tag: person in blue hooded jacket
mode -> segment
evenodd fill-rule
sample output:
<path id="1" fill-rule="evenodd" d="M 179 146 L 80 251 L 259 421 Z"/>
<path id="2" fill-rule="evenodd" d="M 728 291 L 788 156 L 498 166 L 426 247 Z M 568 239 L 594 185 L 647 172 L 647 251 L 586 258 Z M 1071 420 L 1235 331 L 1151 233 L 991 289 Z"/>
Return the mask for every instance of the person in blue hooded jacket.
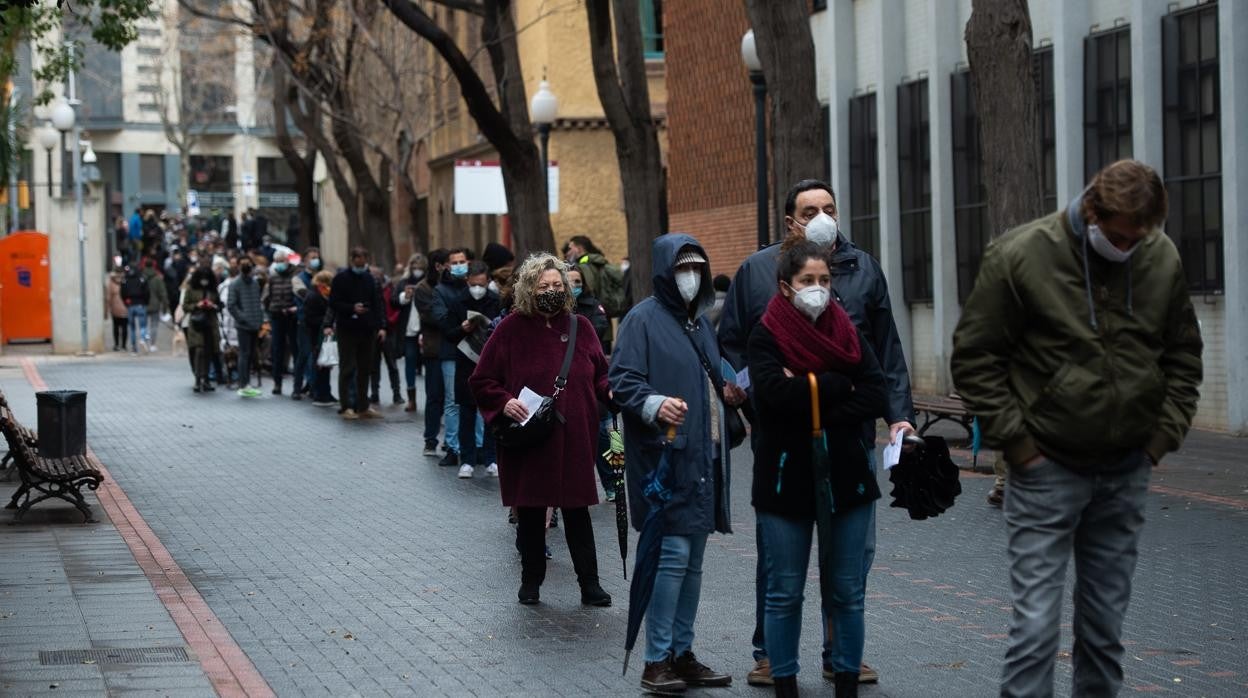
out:
<path id="1" fill-rule="evenodd" d="M 691 650 L 702 575 L 702 561 L 708 536 L 713 530 L 729 534 L 729 443 L 724 404 L 738 406 L 746 397 L 738 387 L 725 386 L 720 372 L 720 356 L 714 331 L 705 314 L 714 304 L 715 296 L 705 250 L 692 235 L 670 234 L 656 238 L 653 249 L 653 295 L 636 305 L 621 323 L 608 375 L 614 398 L 623 411 L 628 497 L 634 527 L 642 526 L 650 507 L 642 492 L 654 473 L 665 450 L 668 428 L 674 425 L 677 431 L 668 456 L 671 469 L 663 483 L 672 493 L 661 514 L 662 545 L 652 599 L 646 613 L 646 646 L 642 689 L 662 693 L 679 692 L 687 686 L 730 686 L 732 677 L 701 665 Z"/>

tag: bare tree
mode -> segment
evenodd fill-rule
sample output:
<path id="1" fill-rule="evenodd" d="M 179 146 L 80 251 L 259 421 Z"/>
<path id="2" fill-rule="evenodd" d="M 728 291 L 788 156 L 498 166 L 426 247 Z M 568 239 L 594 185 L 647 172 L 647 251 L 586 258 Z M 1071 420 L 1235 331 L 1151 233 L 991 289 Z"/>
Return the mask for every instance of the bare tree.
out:
<path id="1" fill-rule="evenodd" d="M 499 154 L 517 256 L 522 258 L 531 252 L 553 249 L 554 241 L 550 223 L 543 164 L 533 136 L 516 38 L 517 30 L 512 0 L 436 0 L 439 4 L 454 10 L 464 11 L 481 18 L 481 39 L 489 58 L 497 95 L 497 103 L 469 58 L 450 34 L 432 20 L 423 8 L 410 0 L 383 0 L 387 8 L 413 32 L 430 43 L 446 63 L 459 84 L 462 96 L 479 130 Z"/>
<path id="2" fill-rule="evenodd" d="M 163 44 L 160 63 L 162 70 L 158 88 L 153 95 L 166 139 L 178 152 L 180 162 L 178 200 L 184 206 L 190 185 L 191 157 L 211 126 L 224 124 L 227 119 L 222 106 L 234 103 L 233 91 L 234 37 L 231 33 L 222 33 L 205 21 L 193 16 L 182 16 L 173 7 L 166 14 L 162 30 Z"/>
<path id="3" fill-rule="evenodd" d="M 1038 108 L 1032 69 L 1032 31 L 1027 0 L 974 0 L 972 14 L 964 30 L 980 132 L 989 229 L 997 234 L 1044 214 Z"/>
<path id="4" fill-rule="evenodd" d="M 634 1 L 587 0 L 586 4 L 596 87 L 615 140 L 627 224 L 631 282 L 634 297 L 639 298 L 649 295 L 652 242 L 655 237 L 665 232 L 661 218 L 664 197 L 661 160 L 656 126 L 651 112 L 638 3 Z"/>
<path id="5" fill-rule="evenodd" d="M 304 152 L 300 153 L 287 123 L 290 116 L 287 102 L 292 98 L 287 69 L 279 60 L 273 59 L 272 64 L 273 88 L 272 100 L 276 141 L 284 158 L 292 170 L 298 202 L 298 218 L 302 241 L 287 241 L 294 245 L 303 241 L 305 247 L 320 247 L 320 223 L 316 206 L 314 172 L 317 155 L 320 151 L 308 137 L 304 139 Z"/>
<path id="6" fill-rule="evenodd" d="M 817 96 L 815 54 L 809 21 L 810 10 L 807 0 L 744 0 L 754 34 L 756 47 L 766 82 L 770 108 L 770 136 L 772 171 L 772 200 L 775 211 L 783 211 L 783 198 L 789 187 L 798 180 L 822 176 L 824 145 L 821 141 L 820 107 Z"/>

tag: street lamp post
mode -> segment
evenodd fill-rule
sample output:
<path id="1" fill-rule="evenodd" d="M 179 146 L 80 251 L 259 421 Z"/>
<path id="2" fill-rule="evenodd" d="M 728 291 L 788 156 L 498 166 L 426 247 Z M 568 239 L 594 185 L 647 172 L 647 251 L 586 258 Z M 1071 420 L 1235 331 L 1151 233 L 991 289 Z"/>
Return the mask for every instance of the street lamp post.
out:
<path id="1" fill-rule="evenodd" d="M 741 49 L 742 58 L 749 72 L 749 77 L 753 87 L 755 107 L 755 117 L 757 225 L 758 246 L 762 248 L 770 244 L 769 219 L 769 191 L 767 165 L 766 100 L 766 84 L 760 61 L 757 54 L 753 30 L 748 30 L 742 38 Z"/>
<path id="2" fill-rule="evenodd" d="M 52 150 L 56 147 L 58 140 L 58 133 L 50 122 L 47 126 L 40 130 L 39 137 L 40 145 L 46 150 L 47 164 L 47 174 L 48 180 L 47 184 L 49 197 L 54 196 L 52 168 Z"/>
<path id="3" fill-rule="evenodd" d="M 67 99 L 57 104 L 52 113 L 53 124 L 60 132 L 72 131 L 70 143 L 72 147 L 72 172 L 74 183 L 78 245 L 79 249 L 81 344 L 80 355 L 89 355 L 86 274 L 85 227 L 84 223 L 80 126 L 77 121 L 75 108 L 79 103 L 76 94 L 76 72 L 73 66 L 74 60 L 74 44 L 66 41 L 65 48 L 68 54 L 70 67 L 67 79 Z"/>
<path id="4" fill-rule="evenodd" d="M 543 187 L 546 192 L 548 209 L 550 200 L 549 181 L 549 168 L 548 145 L 551 127 L 557 116 L 558 100 L 550 89 L 550 85 L 546 80 L 542 80 L 539 84 L 537 92 L 533 95 L 530 105 L 530 118 L 537 126 L 540 137 L 541 156 L 543 164 Z"/>

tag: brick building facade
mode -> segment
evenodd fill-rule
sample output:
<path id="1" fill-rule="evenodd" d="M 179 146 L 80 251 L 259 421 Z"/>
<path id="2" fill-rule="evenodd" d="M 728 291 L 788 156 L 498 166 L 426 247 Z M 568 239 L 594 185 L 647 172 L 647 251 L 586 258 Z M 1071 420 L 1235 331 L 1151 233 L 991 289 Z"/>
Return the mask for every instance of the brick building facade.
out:
<path id="1" fill-rule="evenodd" d="M 668 190 L 670 230 L 694 234 L 708 250 L 714 273 L 733 274 L 742 260 L 756 249 L 757 233 L 756 223 L 754 114 L 752 88 L 740 54 L 740 40 L 750 26 L 743 3 L 718 0 L 684 0 L 664 5 L 664 29 L 667 55 L 668 117 Z"/>

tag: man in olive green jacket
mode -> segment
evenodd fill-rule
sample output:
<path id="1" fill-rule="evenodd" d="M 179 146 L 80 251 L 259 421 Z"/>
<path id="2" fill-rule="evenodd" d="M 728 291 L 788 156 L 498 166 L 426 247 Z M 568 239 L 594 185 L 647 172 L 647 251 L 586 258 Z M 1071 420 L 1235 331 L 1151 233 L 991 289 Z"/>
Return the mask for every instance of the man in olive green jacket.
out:
<path id="1" fill-rule="evenodd" d="M 1001 688 L 1001 696 L 1051 696 L 1066 566 L 1073 550 L 1076 562 L 1073 670 L 1074 696 L 1115 696 L 1122 684 L 1120 631 L 1129 599 L 1151 467 L 1180 446 L 1196 410 L 1202 373 L 1200 332 L 1176 247 L 1159 229 L 1167 214 L 1166 192 L 1155 170 L 1139 162 L 1127 159 L 1106 167 L 1068 208 L 1012 230 L 990 245 L 954 336 L 952 371 L 957 390 L 982 427 L 984 446 L 1003 450 L 1010 467 L 1005 503 L 1014 611 Z"/>

